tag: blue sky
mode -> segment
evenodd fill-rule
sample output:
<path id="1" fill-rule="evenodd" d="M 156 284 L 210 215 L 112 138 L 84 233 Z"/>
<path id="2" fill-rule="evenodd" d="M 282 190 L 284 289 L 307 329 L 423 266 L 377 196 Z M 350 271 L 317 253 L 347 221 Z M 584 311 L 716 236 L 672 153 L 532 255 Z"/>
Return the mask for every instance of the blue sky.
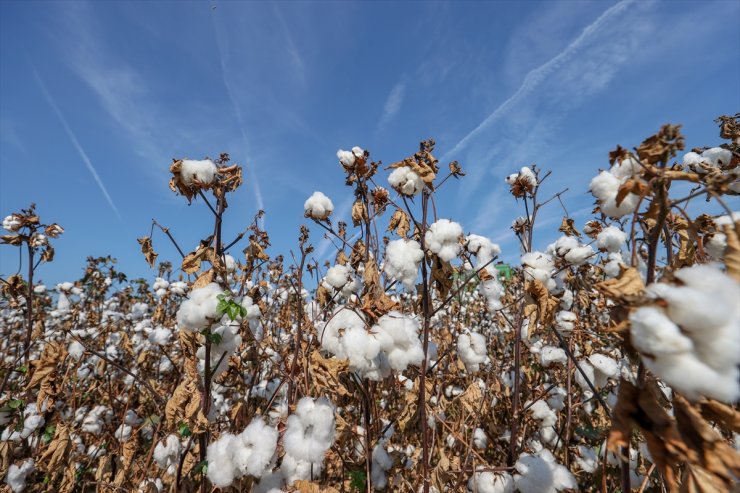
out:
<path id="1" fill-rule="evenodd" d="M 446 184 L 436 202 L 440 215 L 461 222 L 466 232 L 482 233 L 501 243 L 506 257 L 515 258 L 519 251 L 508 227 L 521 210 L 508 193 L 503 177 L 529 163 L 554 171 L 542 195 L 570 187 L 564 201 L 580 226 L 594 202 L 586 187 L 617 143 L 631 148 L 667 122 L 683 123 L 688 147 L 720 143 L 714 117 L 740 110 L 740 1 L 583 1 L 539 2 L 166 2 L 0 2 L 0 214 L 5 215 L 36 201 L 42 220 L 59 222 L 67 231 L 56 243 L 57 260 L 41 267 L 40 277 L 49 284 L 80 277 L 86 256 L 112 254 L 130 277 L 151 277 L 135 239 L 148 233 L 152 217 L 170 228 L 185 250 L 208 234 L 212 219 L 201 202 L 191 206 L 168 190 L 168 166 L 173 157 L 201 158 L 227 152 L 245 168 L 245 184 L 230 201 L 225 236 L 245 228 L 258 208 L 264 208 L 275 255 L 295 248 L 305 199 L 316 189 L 333 198 L 337 217 L 346 216 L 352 200 L 335 157 L 336 149 L 360 145 L 387 165 L 412 153 L 421 139 L 436 138 L 438 158 L 459 160 L 468 177 Z M 535 239 L 541 248 L 555 235 L 562 210 L 555 206 L 543 213 L 543 230 Z M 0 273 L 7 275 L 17 270 L 17 251 L 0 246 Z M 163 259 L 178 259 L 164 236 L 155 234 L 154 244 Z M 319 252 L 328 252 L 318 228 L 311 228 Z"/>

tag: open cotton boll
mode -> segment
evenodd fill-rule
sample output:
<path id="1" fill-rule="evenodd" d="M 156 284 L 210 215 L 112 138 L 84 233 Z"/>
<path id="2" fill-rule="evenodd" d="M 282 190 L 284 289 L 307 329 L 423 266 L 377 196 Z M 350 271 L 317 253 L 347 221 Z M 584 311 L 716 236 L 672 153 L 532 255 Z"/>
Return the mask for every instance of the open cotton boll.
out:
<path id="1" fill-rule="evenodd" d="M 217 283 L 210 283 L 202 288 L 193 289 L 186 300 L 179 307 L 176 318 L 178 326 L 181 330 L 194 331 L 199 331 L 206 328 L 212 324 L 218 317 L 216 310 L 219 301 L 217 297 L 224 292 Z"/>
<path id="2" fill-rule="evenodd" d="M 365 319 L 361 314 L 346 306 L 340 306 L 339 305 L 323 328 L 319 330 L 320 336 L 320 342 L 322 349 L 330 352 L 340 358 L 345 358 L 340 340 L 341 336 L 341 332 L 345 332 L 350 328 L 355 327 L 365 329 Z"/>
<path id="3" fill-rule="evenodd" d="M 603 229 L 597 236 L 597 245 L 600 250 L 612 253 L 616 253 L 620 251 L 623 245 L 626 243 L 627 237 L 626 233 L 620 229 L 614 226 L 610 226 Z"/>
<path id="4" fill-rule="evenodd" d="M 544 346 L 540 352 L 540 361 L 543 367 L 549 367 L 551 364 L 556 363 L 563 364 L 567 363 L 567 356 L 565 352 L 562 348 L 551 346 Z"/>
<path id="5" fill-rule="evenodd" d="M 457 349 L 459 358 L 465 365 L 468 372 L 475 372 L 479 370 L 479 365 L 486 362 L 488 359 L 485 337 L 480 333 L 472 332 L 468 334 L 464 333 L 459 335 L 457 341 Z"/>
<path id="6" fill-rule="evenodd" d="M 181 450 L 181 445 L 180 441 L 176 435 L 171 434 L 163 441 L 156 444 L 153 454 L 153 460 L 157 463 L 160 468 L 165 469 L 168 474 L 173 475 L 176 473 L 176 469 L 179 463 L 179 458 Z"/>
<path id="7" fill-rule="evenodd" d="M 26 480 L 28 475 L 35 471 L 35 467 L 34 460 L 29 458 L 25 460 L 18 465 L 12 464 L 8 467 L 7 474 L 5 481 L 14 493 L 18 493 L 24 491 L 26 487 Z"/>
<path id="8" fill-rule="evenodd" d="M 413 196 L 419 193 L 423 190 L 424 184 L 423 180 L 408 166 L 403 166 L 393 170 L 388 179 L 389 184 L 399 193 L 406 196 Z"/>
<path id="9" fill-rule="evenodd" d="M 182 160 L 180 175 L 184 183 L 188 186 L 194 185 L 196 181 L 200 184 L 204 185 L 208 185 L 212 184 L 216 176 L 218 170 L 213 161 L 208 159 L 204 160 Z"/>
<path id="10" fill-rule="evenodd" d="M 520 455 L 515 467 L 518 473 L 514 477 L 515 486 L 522 493 L 554 493 L 566 489 L 577 489 L 577 480 L 565 467 L 558 463 L 550 451 L 543 448 L 535 455 L 524 453 Z"/>
<path id="11" fill-rule="evenodd" d="M 283 438 L 283 445 L 286 453 L 296 459 L 316 463 L 321 463 L 327 450 L 331 447 L 334 440 L 336 430 L 334 414 L 334 409 L 329 400 L 324 397 L 314 400 L 309 397 L 304 397 L 298 403 L 294 414 L 288 417 L 286 429 Z"/>
<path id="12" fill-rule="evenodd" d="M 235 441 L 236 445 L 233 454 L 234 465 L 241 475 L 251 475 L 258 478 L 262 476 L 268 466 L 271 462 L 277 448 L 278 430 L 265 424 L 262 418 L 256 417 L 252 421 L 237 438 Z"/>
<path id="13" fill-rule="evenodd" d="M 590 191 L 598 201 L 599 207 L 604 214 L 614 218 L 619 218 L 627 214 L 633 213 L 637 207 L 640 197 L 630 192 L 626 196 L 622 201 L 618 207 L 616 204 L 616 198 L 620 187 L 627 178 L 621 179 L 608 171 L 603 171 L 590 181 Z"/>
<path id="14" fill-rule="evenodd" d="M 374 489 L 381 490 L 387 486 L 387 472 L 393 467 L 393 461 L 387 452 L 384 445 L 384 439 L 374 447 L 372 454 L 371 479 Z"/>
<path id="15" fill-rule="evenodd" d="M 506 472 L 498 473 L 490 471 L 476 471 L 467 484 L 467 489 L 468 493 L 514 493 L 514 481 L 512 476 Z"/>
<path id="16" fill-rule="evenodd" d="M 569 334 L 573 329 L 577 320 L 577 316 L 574 312 L 565 310 L 561 310 L 556 314 L 555 321 L 557 330 L 562 334 Z"/>
<path id="17" fill-rule="evenodd" d="M 567 262 L 574 265 L 578 265 L 582 264 L 595 253 L 590 245 L 581 245 L 577 238 L 570 236 L 562 236 L 554 243 L 548 246 L 548 253 L 555 254 L 562 258 Z"/>
<path id="18" fill-rule="evenodd" d="M 423 348 L 419 336 L 419 323 L 417 319 L 406 316 L 396 311 L 392 311 L 382 316 L 372 330 L 379 343 L 380 348 L 385 354 L 391 369 L 404 371 L 409 365 L 420 365 L 424 357 Z"/>
<path id="19" fill-rule="evenodd" d="M 718 261 L 724 260 L 724 257 L 727 246 L 727 238 L 725 234 L 717 232 L 706 236 L 703 243 L 704 248 L 711 258 Z"/>
<path id="20" fill-rule="evenodd" d="M 323 220 L 328 218 L 334 210 L 334 205 L 330 199 L 320 191 L 316 191 L 304 202 L 304 208 L 305 216 L 318 220 Z"/>
<path id="21" fill-rule="evenodd" d="M 376 338 L 367 331 L 364 327 L 353 326 L 346 329 L 339 339 L 341 348 L 340 353 L 349 360 L 349 364 L 350 370 L 359 372 L 363 376 L 375 380 L 379 380 L 389 375 L 389 369 L 386 362 L 380 358 L 380 344 Z"/>
<path id="22" fill-rule="evenodd" d="M 489 263 L 493 258 L 501 253 L 501 250 L 498 244 L 494 244 L 490 239 L 479 235 L 471 234 L 466 237 L 466 249 L 472 254 L 476 255 L 477 261 L 476 266 L 476 270 Z M 490 266 L 491 272 L 494 266 Z"/>
<path id="23" fill-rule="evenodd" d="M 611 357 L 601 354 L 592 354 L 587 358 L 594 369 L 595 384 L 598 388 L 605 386 L 609 378 L 617 378 L 620 372 L 618 363 Z"/>
<path id="24" fill-rule="evenodd" d="M 233 460 L 233 450 L 238 448 L 238 438 L 234 435 L 229 433 L 225 433 L 217 440 L 208 445 L 207 452 L 207 459 L 208 463 L 207 474 L 208 478 L 214 486 L 223 488 L 231 485 L 236 477 L 238 472 Z"/>
<path id="25" fill-rule="evenodd" d="M 616 162 L 610 169 L 611 174 L 620 179 L 628 179 L 641 172 L 643 168 L 637 160 L 630 156 Z"/>
<path id="26" fill-rule="evenodd" d="M 172 331 L 166 328 L 160 326 L 156 328 L 151 331 L 148 337 L 149 342 L 153 344 L 160 345 L 165 345 L 169 343 L 172 335 Z"/>
<path id="27" fill-rule="evenodd" d="M 79 361 L 84 353 L 85 349 L 83 345 L 79 341 L 73 340 L 68 347 L 68 354 L 75 360 Z"/>
<path id="28" fill-rule="evenodd" d="M 575 461 L 580 469 L 587 473 L 591 473 L 595 472 L 599 465 L 599 459 L 594 449 L 585 445 L 579 445 L 577 448 L 578 453 L 575 457 Z"/>
<path id="29" fill-rule="evenodd" d="M 359 291 L 362 287 L 362 283 L 351 268 L 345 265 L 337 264 L 328 270 L 325 280 L 331 287 L 340 292 L 343 297 L 348 298 L 353 294 Z"/>
<path id="30" fill-rule="evenodd" d="M 17 215 L 13 214 L 13 215 L 6 216 L 3 220 L 2 227 L 6 230 L 12 232 L 17 232 L 21 228 L 22 224 L 21 220 Z"/>
<path id="31" fill-rule="evenodd" d="M 440 219 L 431 225 L 425 234 L 424 238 L 426 247 L 431 251 L 436 254 L 444 261 L 449 262 L 460 253 L 461 247 L 459 240 L 462 235 L 462 227 L 458 223 L 445 219 Z"/>
<path id="32" fill-rule="evenodd" d="M 345 169 L 349 170 L 353 169 L 355 164 L 356 156 L 352 151 L 348 151 L 340 149 L 336 153 L 337 158 L 338 158 L 340 163 Z"/>
<path id="33" fill-rule="evenodd" d="M 211 331 L 211 334 L 222 337 L 218 343 L 212 342 L 210 350 L 210 366 L 212 369 L 212 375 L 214 378 L 222 373 L 228 366 L 230 356 L 234 354 L 241 344 L 242 339 L 238 332 L 238 325 L 222 325 Z M 199 370 L 205 373 L 205 346 L 200 346 L 195 354 L 199 360 Z"/>
<path id="34" fill-rule="evenodd" d="M 555 270 L 555 265 L 552 257 L 550 254 L 537 251 L 522 255 L 521 260 L 524 270 L 524 276 L 526 280 L 538 280 L 551 292 L 557 288 L 557 283 L 552 277 Z"/>
<path id="35" fill-rule="evenodd" d="M 291 485 L 298 480 L 310 480 L 319 477 L 322 471 L 322 463 L 313 463 L 305 460 L 297 459 L 289 454 L 283 456 L 280 467 L 280 471 L 284 479 L 286 484 Z"/>
<path id="36" fill-rule="evenodd" d="M 423 253 L 419 243 L 413 240 L 399 239 L 388 242 L 385 251 L 385 261 L 383 267 L 384 272 L 392 278 L 401 282 L 407 291 L 413 291 L 418 275 L 419 268 L 423 257 Z"/>
<path id="37" fill-rule="evenodd" d="M 740 397 L 740 306 L 737 302 L 740 297 L 740 284 L 721 271 L 710 265 L 697 265 L 675 271 L 674 275 L 683 285 L 656 283 L 649 285 L 646 290 L 649 295 L 662 300 L 660 305 L 641 307 L 630 315 L 632 345 L 641 352 L 642 359 L 646 366 L 669 385 L 694 400 L 703 395 L 727 402 L 733 402 Z"/>
<path id="38" fill-rule="evenodd" d="M 502 308 L 503 306 L 500 300 L 504 294 L 504 287 L 496 278 L 481 282 L 478 286 L 478 288 L 486 299 L 486 304 L 488 311 L 492 313 Z"/>

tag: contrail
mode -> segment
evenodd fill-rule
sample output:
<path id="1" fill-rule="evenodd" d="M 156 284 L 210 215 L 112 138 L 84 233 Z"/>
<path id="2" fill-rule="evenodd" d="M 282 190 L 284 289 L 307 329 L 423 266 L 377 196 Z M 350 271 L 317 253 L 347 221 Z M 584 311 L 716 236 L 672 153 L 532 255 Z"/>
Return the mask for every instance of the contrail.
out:
<path id="1" fill-rule="evenodd" d="M 605 24 L 610 21 L 612 17 L 623 11 L 636 0 L 625 0 L 609 8 L 591 24 L 584 29 L 582 33 L 561 52 L 544 64 L 532 70 L 526 75 L 522 84 L 516 92 L 500 105 L 493 112 L 440 159 L 440 161 L 445 161 L 461 150 L 485 128 L 502 115 L 544 81 L 548 75 L 582 46 L 589 36 L 599 29 Z"/>
<path id="2" fill-rule="evenodd" d="M 244 143 L 245 149 L 245 153 L 248 149 L 248 140 L 245 129 L 245 126 L 241 110 L 237 102 L 227 76 L 226 71 L 226 65 L 220 32 L 217 28 L 215 15 L 211 16 L 214 29 L 221 67 L 222 77 L 227 94 L 234 108 Z M 252 177 L 251 181 L 253 185 L 257 207 L 261 210 L 265 210 L 261 189 L 256 174 L 255 167 L 245 163 L 246 168 L 251 168 Z M 264 229 L 264 215 L 260 220 L 260 226 Z"/>
<path id="3" fill-rule="evenodd" d="M 55 113 L 87 168 L 90 172 L 111 208 L 119 220 L 121 219 L 119 212 L 96 170 L 85 151 L 80 144 L 74 133 L 63 115 L 60 109 L 55 102 L 37 71 L 33 69 L 34 75 L 47 101 Z"/>

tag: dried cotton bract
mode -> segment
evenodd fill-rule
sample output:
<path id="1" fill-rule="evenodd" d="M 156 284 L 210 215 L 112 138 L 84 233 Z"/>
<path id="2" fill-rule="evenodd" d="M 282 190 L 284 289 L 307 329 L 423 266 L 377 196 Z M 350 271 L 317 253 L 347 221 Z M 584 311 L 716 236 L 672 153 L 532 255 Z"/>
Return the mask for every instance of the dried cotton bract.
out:
<path id="1" fill-rule="evenodd" d="M 648 295 L 663 301 L 659 304 L 640 308 L 630 315 L 632 345 L 639 350 L 645 366 L 676 390 L 693 400 L 704 396 L 727 402 L 733 402 L 740 398 L 740 305 L 740 284 L 713 266 L 699 265 L 677 270 L 674 275 L 684 285 L 672 285 L 664 283 L 654 283 L 647 287 Z"/>

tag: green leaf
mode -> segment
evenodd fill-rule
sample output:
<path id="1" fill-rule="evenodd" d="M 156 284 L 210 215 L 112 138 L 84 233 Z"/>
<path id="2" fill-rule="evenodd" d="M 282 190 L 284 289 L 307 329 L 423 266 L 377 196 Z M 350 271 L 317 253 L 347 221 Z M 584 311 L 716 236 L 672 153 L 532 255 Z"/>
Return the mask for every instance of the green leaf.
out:
<path id="1" fill-rule="evenodd" d="M 183 422 L 181 422 L 178 427 L 179 432 L 182 437 L 189 437 L 192 433 L 187 424 Z"/>
<path id="2" fill-rule="evenodd" d="M 201 474 L 206 475 L 208 470 L 208 462 L 209 461 L 206 460 L 199 462 L 195 467 L 193 471 L 194 474 Z"/>
<path id="3" fill-rule="evenodd" d="M 24 406 L 24 401 L 21 399 L 13 399 L 9 401 L 7 405 L 9 408 L 14 410 L 20 408 Z"/>
<path id="4" fill-rule="evenodd" d="M 28 372 L 28 367 L 25 365 L 21 365 L 23 366 L 19 366 L 16 370 L 17 372 L 22 373 L 24 374 Z"/>
<path id="5" fill-rule="evenodd" d="M 52 441 L 55 434 L 56 428 L 54 425 L 50 425 L 46 426 L 45 431 L 42 437 L 42 439 L 46 445 Z"/>
<path id="6" fill-rule="evenodd" d="M 208 341 L 214 344 L 220 344 L 223 338 L 220 334 L 214 333 L 207 333 L 206 337 Z"/>
<path id="7" fill-rule="evenodd" d="M 351 481 L 350 486 L 354 492 L 361 492 L 365 491 L 366 487 L 366 473 L 363 471 L 350 471 L 350 475 Z"/>

